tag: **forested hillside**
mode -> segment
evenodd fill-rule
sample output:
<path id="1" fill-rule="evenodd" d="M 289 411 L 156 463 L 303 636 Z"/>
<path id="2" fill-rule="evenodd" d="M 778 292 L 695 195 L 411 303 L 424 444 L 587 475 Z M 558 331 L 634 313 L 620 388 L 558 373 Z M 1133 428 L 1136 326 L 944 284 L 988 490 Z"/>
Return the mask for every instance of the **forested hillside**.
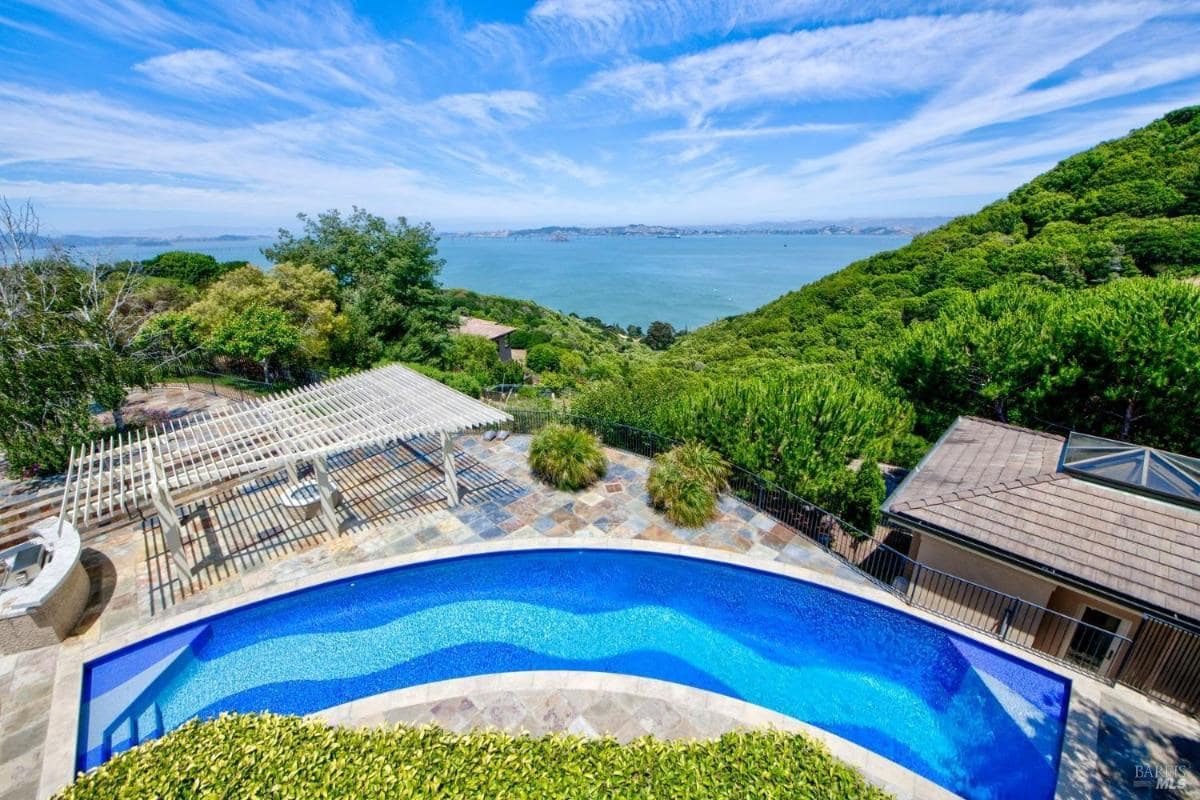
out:
<path id="1" fill-rule="evenodd" d="M 851 363 L 887 342 L 912 323 L 930 319 L 967 293 L 1012 280 L 1054 288 L 1080 289 L 1121 276 L 1189 275 L 1200 271 L 1200 107 L 1182 108 L 1129 135 L 1068 158 L 1053 169 L 977 213 L 955 219 L 898 250 L 875 255 L 788 294 L 755 311 L 699 329 L 671 349 L 666 363 L 689 369 L 749 374 L 780 359 L 809 363 Z"/>
<path id="2" fill-rule="evenodd" d="M 743 465 L 775 477 L 795 490 L 844 514 L 863 513 L 845 462 L 854 456 L 911 464 L 957 414 L 975 414 L 1040 428 L 1083 430 L 1200 454 L 1200 286 L 1184 278 L 1200 273 L 1200 107 L 1180 109 L 1127 136 L 1071 157 L 1006 198 L 918 237 L 904 248 L 864 259 L 748 314 L 721 321 L 679 339 L 650 370 L 632 370 L 623 380 L 593 383 L 575 403 L 581 411 L 706 440 Z"/>

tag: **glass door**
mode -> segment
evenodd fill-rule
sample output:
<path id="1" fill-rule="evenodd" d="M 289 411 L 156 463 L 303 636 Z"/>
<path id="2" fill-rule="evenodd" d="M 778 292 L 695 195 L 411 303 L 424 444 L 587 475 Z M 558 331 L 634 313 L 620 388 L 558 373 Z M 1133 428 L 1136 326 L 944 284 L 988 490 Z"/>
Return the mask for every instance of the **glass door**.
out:
<path id="1" fill-rule="evenodd" d="M 1086 607 L 1080 619 L 1081 624 L 1077 625 L 1067 650 L 1067 658 L 1091 670 L 1102 672 L 1107 663 L 1115 654 L 1116 635 L 1122 624 L 1121 619 L 1091 607 Z"/>

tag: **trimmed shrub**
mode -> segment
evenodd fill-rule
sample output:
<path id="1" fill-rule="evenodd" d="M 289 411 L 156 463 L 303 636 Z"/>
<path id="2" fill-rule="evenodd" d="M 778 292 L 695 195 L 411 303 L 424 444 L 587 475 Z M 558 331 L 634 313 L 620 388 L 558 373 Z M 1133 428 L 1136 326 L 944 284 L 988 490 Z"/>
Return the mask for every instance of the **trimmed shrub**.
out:
<path id="1" fill-rule="evenodd" d="M 685 527 L 701 527 L 715 516 L 719 493 L 726 486 L 730 469 L 718 452 L 701 443 L 694 442 L 680 445 L 656 457 L 648 478 L 647 485 L 652 504 L 676 524 Z"/>
<path id="2" fill-rule="evenodd" d="M 562 490 L 573 491 L 587 487 L 599 480 L 608 468 L 599 439 L 590 432 L 569 425 L 552 424 L 546 426 L 534 436 L 529 449 L 529 464 L 534 474 L 548 484 Z"/>
<path id="3" fill-rule="evenodd" d="M 891 797 L 807 736 L 776 731 L 737 731 L 709 741 L 665 741 L 646 736 L 624 745 L 612 738 L 583 739 L 561 734 L 536 738 L 489 731 L 456 734 L 433 726 L 365 729 L 329 726 L 323 722 L 268 714 L 228 715 L 206 722 L 191 721 L 165 737 L 119 755 L 59 794 L 58 800 L 118 800 L 220 797 L 295 800 L 311 798 L 407 798 L 411 800 L 495 798 L 692 798 L 702 800 L 757 798 L 805 798 L 809 800 L 884 800 Z"/>

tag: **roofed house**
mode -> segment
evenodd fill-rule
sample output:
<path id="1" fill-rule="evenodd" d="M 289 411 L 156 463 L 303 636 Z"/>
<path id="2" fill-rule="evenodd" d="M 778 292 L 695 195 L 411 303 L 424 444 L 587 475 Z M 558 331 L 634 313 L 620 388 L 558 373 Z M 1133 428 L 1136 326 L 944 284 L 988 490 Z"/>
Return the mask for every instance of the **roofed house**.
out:
<path id="1" fill-rule="evenodd" d="M 955 582 L 935 579 L 940 571 L 1043 607 L 1039 612 L 1011 622 L 1014 636 L 1058 659 L 1079 662 L 1114 680 L 1140 670 L 1141 681 L 1159 685 L 1161 695 L 1171 695 L 1170 684 L 1196 686 L 1200 676 L 1200 592 L 1200 459 L 1078 433 L 1065 437 L 972 417 L 959 417 L 883 505 L 885 522 L 913 533 L 909 555 L 931 574 L 911 576 L 915 590 L 932 595 L 924 605 L 944 604 L 954 617 L 969 613 L 972 602 Z M 1190 675 L 1151 674 L 1166 664 L 1189 665 Z"/>
<path id="2" fill-rule="evenodd" d="M 495 341 L 500 359 L 504 363 L 513 360 L 513 354 L 509 344 L 508 336 L 517 329 L 482 319 L 470 317 L 462 317 L 456 332 L 462 335 L 477 336 Z"/>

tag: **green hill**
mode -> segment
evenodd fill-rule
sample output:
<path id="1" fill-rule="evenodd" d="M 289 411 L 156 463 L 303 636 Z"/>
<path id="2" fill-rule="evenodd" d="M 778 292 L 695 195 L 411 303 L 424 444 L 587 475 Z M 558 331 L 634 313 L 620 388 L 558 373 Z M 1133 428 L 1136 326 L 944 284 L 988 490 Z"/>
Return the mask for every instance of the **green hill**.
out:
<path id="1" fill-rule="evenodd" d="M 957 414 L 975 414 L 1033 427 L 1087 431 L 1200 454 L 1200 417 L 1194 410 L 1200 391 L 1200 284 L 1185 279 L 1200 273 L 1200 107 L 1181 109 L 1127 136 L 1071 157 L 1005 198 L 914 239 L 908 246 L 859 261 L 749 313 L 718 322 L 683 337 L 649 366 L 586 385 L 573 405 L 580 411 L 707 442 L 740 464 L 840 513 L 864 514 L 878 503 L 857 496 L 848 463 L 857 458 L 912 465 Z"/>
<path id="2" fill-rule="evenodd" d="M 1144 128 L 1071 157 L 1039 177 L 977 213 L 955 219 L 898 250 L 875 255 L 792 292 L 755 311 L 712 324 L 679 341 L 668 353 L 664 363 L 683 368 L 750 375 L 781 359 L 802 363 L 853 363 L 915 323 L 931 319 L 962 294 L 1014 279 L 1074 289 L 1100 284 L 1118 276 L 1200 273 L 1200 106 L 1176 110 Z"/>

